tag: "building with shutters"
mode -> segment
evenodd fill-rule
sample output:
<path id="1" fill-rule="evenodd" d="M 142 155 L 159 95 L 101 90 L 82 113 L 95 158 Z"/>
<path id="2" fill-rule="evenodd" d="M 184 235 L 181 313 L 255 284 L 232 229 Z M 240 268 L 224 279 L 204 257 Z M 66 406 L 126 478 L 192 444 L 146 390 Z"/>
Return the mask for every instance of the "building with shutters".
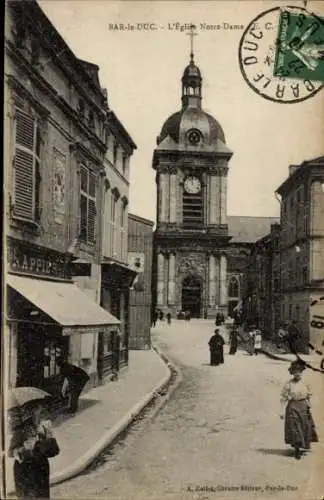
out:
<path id="1" fill-rule="evenodd" d="M 107 151 L 104 160 L 105 177 L 103 191 L 102 234 L 101 281 L 101 306 L 109 311 L 120 320 L 120 331 L 121 337 L 119 358 L 121 367 L 128 365 L 128 355 L 131 320 L 129 313 L 130 301 L 130 289 L 137 274 L 135 269 L 128 264 L 128 216 L 129 194 L 130 159 L 136 146 L 132 139 L 114 112 L 109 110 L 107 119 L 106 134 Z M 112 367 L 112 360 L 114 345 L 114 333 L 108 332 L 100 335 L 98 353 L 98 371 L 102 378 L 110 374 Z"/>
<path id="2" fill-rule="evenodd" d="M 93 386 L 103 380 L 100 353 L 103 347 L 102 338 L 108 338 L 119 328 L 124 329 L 125 320 L 119 312 L 120 302 L 113 298 L 108 306 L 102 296 L 102 276 L 106 280 L 107 256 L 124 263 L 112 265 L 113 272 L 121 266 L 124 274 L 119 273 L 118 282 L 130 280 L 137 275 L 127 264 L 127 214 L 129 157 L 135 146 L 118 120 L 108 106 L 107 93 L 101 88 L 98 76 L 98 66 L 77 58 L 35 1 L 11 2 L 7 5 L 5 36 L 5 203 L 7 273 L 5 286 L 7 300 L 6 327 L 8 331 L 6 342 L 9 364 L 7 372 L 9 386 L 32 385 L 45 388 L 55 396 L 60 396 L 61 379 L 56 359 L 61 356 L 86 370 Z M 114 247 L 109 247 L 111 239 L 107 234 L 108 223 L 113 232 Z M 111 207 L 109 222 L 102 216 L 108 212 Z M 115 162 L 111 166 L 110 155 Z"/>
<path id="3" fill-rule="evenodd" d="M 281 230 L 280 253 L 280 267 L 282 302 L 281 307 L 281 319 L 285 321 L 296 320 L 303 337 L 304 343 L 299 347 L 306 351 L 308 341 L 315 345 L 319 337 L 318 333 L 323 327 L 323 318 L 316 318 L 320 322 L 311 326 L 312 312 L 310 304 L 324 295 L 324 156 L 306 161 L 298 165 L 290 165 L 289 170 L 289 175 L 276 191 L 281 196 Z"/>

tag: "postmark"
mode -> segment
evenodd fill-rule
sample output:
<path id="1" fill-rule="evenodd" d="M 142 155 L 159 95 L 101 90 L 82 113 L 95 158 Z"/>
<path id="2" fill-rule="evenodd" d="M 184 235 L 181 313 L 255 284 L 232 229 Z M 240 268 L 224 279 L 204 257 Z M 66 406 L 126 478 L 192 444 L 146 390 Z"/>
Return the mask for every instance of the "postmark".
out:
<path id="1" fill-rule="evenodd" d="M 309 317 L 310 325 L 310 337 L 309 348 L 315 355 L 319 357 L 320 362 L 319 367 L 315 367 L 307 363 L 309 368 L 311 368 L 316 371 L 322 371 L 324 374 L 324 295 L 316 299 L 312 300 L 310 307 Z"/>
<path id="2" fill-rule="evenodd" d="M 300 79 L 307 79 L 313 81 L 324 81 L 324 18 L 318 16 L 307 12 L 299 12 L 286 8 L 280 14 L 274 66 L 274 75 Z"/>
<path id="3" fill-rule="evenodd" d="M 274 74 L 276 55 L 278 29 L 280 17 L 282 10 L 279 6 L 260 13 L 247 27 L 242 36 L 239 47 L 239 63 L 242 75 L 247 83 L 254 92 L 266 99 L 279 103 L 289 104 L 301 102 L 315 95 L 324 86 L 321 81 L 314 81 L 308 78 L 295 78 Z M 298 14 L 305 14 L 306 10 L 298 7 L 291 7 L 292 11 Z"/>

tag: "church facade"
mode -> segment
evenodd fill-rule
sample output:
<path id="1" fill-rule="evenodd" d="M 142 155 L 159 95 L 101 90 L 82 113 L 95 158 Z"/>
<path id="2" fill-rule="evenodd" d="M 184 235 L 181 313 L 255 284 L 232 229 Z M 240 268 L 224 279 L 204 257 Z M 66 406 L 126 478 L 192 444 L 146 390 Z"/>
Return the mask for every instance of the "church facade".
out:
<path id="1" fill-rule="evenodd" d="M 190 311 L 192 317 L 214 317 L 219 310 L 227 313 L 228 304 L 227 291 L 228 257 L 228 244 L 230 239 L 227 221 L 227 175 L 232 151 L 227 147 L 223 130 L 217 120 L 202 109 L 202 77 L 191 52 L 191 61 L 185 69 L 182 79 L 182 109 L 169 117 L 163 125 L 153 157 L 153 167 L 156 171 L 157 197 L 157 224 L 155 234 L 156 307 L 164 311 L 169 310 L 173 316 L 179 311 Z"/>
<path id="2" fill-rule="evenodd" d="M 226 144 L 224 132 L 217 120 L 202 109 L 202 76 L 191 52 L 189 65 L 185 68 L 182 79 L 182 106 L 180 110 L 169 117 L 162 127 L 153 156 L 153 168 L 156 172 L 157 200 L 157 219 L 154 237 L 153 286 L 153 308 L 169 312 L 175 317 L 179 311 L 190 311 L 191 317 L 204 318 L 214 318 L 218 312 L 232 315 L 235 308 L 240 307 L 243 289 L 243 275 L 252 244 L 259 238 L 269 232 L 272 220 L 268 218 L 227 216 L 227 180 L 230 160 L 233 153 Z"/>

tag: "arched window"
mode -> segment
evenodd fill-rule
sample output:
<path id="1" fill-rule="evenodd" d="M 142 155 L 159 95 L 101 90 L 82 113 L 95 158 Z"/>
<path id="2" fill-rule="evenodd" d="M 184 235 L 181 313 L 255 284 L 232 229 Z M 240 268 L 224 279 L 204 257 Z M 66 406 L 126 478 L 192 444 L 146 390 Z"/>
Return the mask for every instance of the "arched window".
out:
<path id="1" fill-rule="evenodd" d="M 228 288 L 228 297 L 235 297 L 235 298 L 239 297 L 239 282 L 238 277 L 234 276 L 232 276 L 229 281 Z"/>

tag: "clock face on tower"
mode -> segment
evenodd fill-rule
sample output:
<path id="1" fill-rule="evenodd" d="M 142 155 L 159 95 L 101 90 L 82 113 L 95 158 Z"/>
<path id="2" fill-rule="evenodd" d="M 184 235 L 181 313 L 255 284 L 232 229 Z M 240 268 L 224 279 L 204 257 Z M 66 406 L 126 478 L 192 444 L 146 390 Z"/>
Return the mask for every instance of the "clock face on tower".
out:
<path id="1" fill-rule="evenodd" d="M 186 178 L 184 182 L 184 188 L 187 193 L 192 194 L 198 194 L 201 188 L 201 184 L 199 179 L 193 176 L 190 176 Z"/>

